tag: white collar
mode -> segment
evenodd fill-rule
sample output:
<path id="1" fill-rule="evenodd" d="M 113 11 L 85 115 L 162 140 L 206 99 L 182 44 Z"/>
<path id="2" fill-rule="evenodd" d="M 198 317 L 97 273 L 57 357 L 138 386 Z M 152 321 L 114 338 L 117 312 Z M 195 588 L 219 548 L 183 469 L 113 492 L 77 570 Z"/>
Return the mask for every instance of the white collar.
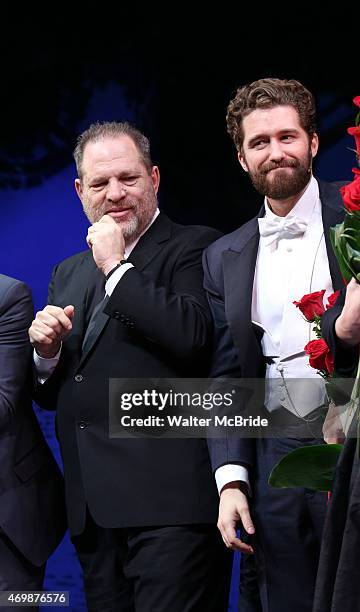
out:
<path id="1" fill-rule="evenodd" d="M 301 197 L 290 212 L 286 216 L 285 218 L 297 217 L 301 219 L 305 222 L 309 223 L 315 206 L 319 199 L 319 188 L 317 180 L 312 176 L 304 192 Z M 265 209 L 265 217 L 272 219 L 279 218 L 270 208 L 266 196 L 264 201 Z"/>

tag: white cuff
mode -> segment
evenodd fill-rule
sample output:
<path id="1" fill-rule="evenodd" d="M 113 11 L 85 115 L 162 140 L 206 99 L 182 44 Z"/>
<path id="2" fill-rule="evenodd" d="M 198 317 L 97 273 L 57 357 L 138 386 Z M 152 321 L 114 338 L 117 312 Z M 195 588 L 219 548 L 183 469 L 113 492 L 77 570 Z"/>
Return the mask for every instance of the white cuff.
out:
<path id="1" fill-rule="evenodd" d="M 116 286 L 120 280 L 127 270 L 134 267 L 130 262 L 125 264 L 120 265 L 110 277 L 108 281 L 106 282 L 105 286 L 105 290 L 106 294 L 110 297 Z"/>
<path id="2" fill-rule="evenodd" d="M 50 377 L 57 365 L 60 357 L 62 345 L 56 355 L 52 358 L 44 358 L 37 354 L 36 350 L 34 348 L 33 355 L 33 359 L 38 377 L 38 383 L 43 384 Z"/>
<path id="3" fill-rule="evenodd" d="M 215 472 L 215 478 L 219 494 L 220 494 L 222 490 L 225 485 L 231 482 L 237 481 L 241 481 L 245 482 L 248 488 L 250 494 L 250 488 L 248 470 L 244 467 L 239 465 L 233 464 L 227 464 L 218 468 Z"/>

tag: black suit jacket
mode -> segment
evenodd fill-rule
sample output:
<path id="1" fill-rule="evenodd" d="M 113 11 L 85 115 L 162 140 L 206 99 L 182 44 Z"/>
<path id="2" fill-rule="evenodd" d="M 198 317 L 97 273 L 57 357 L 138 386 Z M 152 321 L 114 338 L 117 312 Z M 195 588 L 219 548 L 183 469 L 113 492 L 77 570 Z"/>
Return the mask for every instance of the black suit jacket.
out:
<path id="1" fill-rule="evenodd" d="M 27 332 L 33 317 L 33 308 L 29 290 L 23 283 L 0 274 L 0 526 L 13 543 L 27 559 L 36 565 L 42 565 L 58 545 L 65 532 L 65 513 L 62 475 L 45 441 L 31 406 L 31 348 Z"/>
<path id="2" fill-rule="evenodd" d="M 71 532 L 76 535 L 84 529 L 86 503 L 96 523 L 105 527 L 118 527 L 217 522 L 217 492 L 213 481 L 206 441 L 194 439 L 110 439 L 108 433 L 108 378 L 189 377 L 207 376 L 209 366 L 209 344 L 212 328 L 211 316 L 202 284 L 203 278 L 201 260 L 202 250 L 219 236 L 218 231 L 198 226 L 183 227 L 172 222 L 161 213 L 135 247 L 129 259 L 135 266 L 126 272 L 116 287 L 106 308 L 106 314 L 88 351 L 82 355 L 81 347 L 87 320 L 86 305 L 102 275 L 96 267 L 90 251 L 78 254 L 59 265 L 54 272 L 49 291 L 49 303 L 64 307 L 71 303 L 76 307 L 72 333 L 63 344 L 60 361 L 54 373 L 38 391 L 37 401 L 44 407 L 57 410 L 58 435 L 64 464 L 67 507 Z"/>
<path id="3" fill-rule="evenodd" d="M 258 217 L 264 215 L 264 208 L 261 208 L 259 215 L 234 232 L 219 239 L 206 250 L 203 259 L 205 277 L 204 281 L 215 323 L 215 344 L 212 368 L 212 378 L 224 377 L 263 378 L 265 373 L 265 364 L 260 341 L 253 327 L 251 314 L 252 292 L 259 241 Z M 342 201 L 339 191 L 340 184 L 330 184 L 318 180 L 322 205 L 322 214 L 327 252 L 334 290 L 343 286 L 343 280 L 329 239 L 329 228 L 342 221 L 343 215 Z M 251 467 L 254 463 L 255 439 L 209 440 L 209 444 L 213 470 L 227 463 L 240 463 Z"/>

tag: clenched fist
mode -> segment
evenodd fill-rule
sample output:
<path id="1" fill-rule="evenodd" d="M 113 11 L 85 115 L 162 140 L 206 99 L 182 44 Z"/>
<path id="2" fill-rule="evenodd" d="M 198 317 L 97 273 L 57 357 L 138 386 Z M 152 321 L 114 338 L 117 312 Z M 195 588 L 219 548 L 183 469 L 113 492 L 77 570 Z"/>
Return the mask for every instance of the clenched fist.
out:
<path id="1" fill-rule="evenodd" d="M 74 306 L 68 304 L 64 309 L 53 305 L 48 305 L 43 310 L 38 312 L 29 330 L 30 341 L 39 356 L 45 358 L 51 358 L 55 356 L 59 350 L 62 342 L 71 332 L 72 328 L 72 321 L 74 314 Z"/>
<path id="2" fill-rule="evenodd" d="M 124 258 L 125 244 L 123 233 L 121 228 L 112 217 L 108 215 L 104 215 L 99 221 L 95 223 L 88 229 L 87 242 L 92 251 L 94 260 L 98 268 L 106 275 Z"/>

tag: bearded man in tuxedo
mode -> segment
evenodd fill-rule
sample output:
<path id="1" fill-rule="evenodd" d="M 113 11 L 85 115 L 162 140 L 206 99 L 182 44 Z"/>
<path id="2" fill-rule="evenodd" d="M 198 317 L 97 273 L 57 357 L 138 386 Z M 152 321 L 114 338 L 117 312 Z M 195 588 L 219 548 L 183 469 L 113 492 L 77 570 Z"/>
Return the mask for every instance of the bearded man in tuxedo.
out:
<path id="1" fill-rule="evenodd" d="M 310 324 L 303 319 L 293 302 L 305 294 L 325 288 L 327 296 L 344 285 L 329 239 L 329 228 L 340 221 L 343 214 L 338 186 L 320 181 L 312 175 L 312 162 L 318 150 L 314 97 L 302 84 L 294 80 L 267 78 L 240 87 L 228 107 L 227 127 L 236 147 L 238 160 L 258 192 L 264 196 L 264 203 L 259 215 L 234 232 L 217 240 L 204 253 L 205 284 L 215 323 L 215 346 L 212 377 L 266 378 L 263 414 L 278 433 L 277 437 L 260 439 L 236 438 L 208 440 L 220 498 L 219 527 L 226 546 L 250 554 L 255 551 L 256 569 L 263 609 L 272 612 L 311 612 L 326 503 L 326 495 L 299 488 L 282 490 L 269 487 L 268 478 L 272 467 L 288 452 L 306 443 L 311 444 L 320 442 L 311 432 L 322 417 L 325 392 L 323 381 L 309 365 L 304 348 L 310 338 Z M 244 558 L 241 592 L 243 610 L 260 610 L 261 606 L 251 586 L 251 561 Z M 243 528 L 242 540 L 237 537 L 236 528 L 239 523 Z M 301 384 L 304 379 L 312 379 L 310 384 Z M 301 379 L 300 385 L 293 385 L 294 379 Z"/>

